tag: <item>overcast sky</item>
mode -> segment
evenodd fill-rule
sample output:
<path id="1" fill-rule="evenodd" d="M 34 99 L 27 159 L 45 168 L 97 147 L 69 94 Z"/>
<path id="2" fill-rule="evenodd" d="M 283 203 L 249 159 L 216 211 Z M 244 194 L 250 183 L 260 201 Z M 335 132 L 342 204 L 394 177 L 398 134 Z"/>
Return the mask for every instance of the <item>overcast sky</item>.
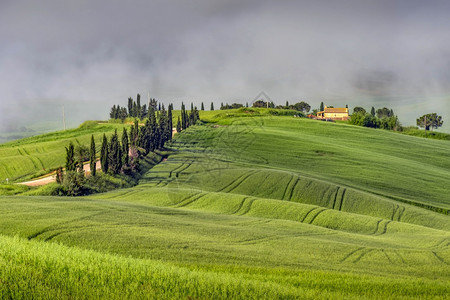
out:
<path id="1" fill-rule="evenodd" d="M 72 0 L 36 1 L 0 0 L 0 125 L 13 122 L 29 122 L 42 119 L 59 120 L 63 103 L 72 126 L 85 119 L 106 119 L 112 104 L 125 105 L 128 97 L 141 93 L 146 99 L 147 93 L 167 103 L 174 102 L 176 109 L 181 101 L 210 102 L 250 101 L 263 90 L 276 102 L 305 100 L 315 107 L 322 101 L 333 106 L 356 105 L 365 107 L 389 105 L 399 114 L 401 123 L 411 125 L 420 114 L 436 112 L 444 116 L 444 125 L 450 125 L 450 1 L 389 0 L 359 1 L 338 0 L 324 1 L 227 1 L 195 0 L 157 1 Z"/>

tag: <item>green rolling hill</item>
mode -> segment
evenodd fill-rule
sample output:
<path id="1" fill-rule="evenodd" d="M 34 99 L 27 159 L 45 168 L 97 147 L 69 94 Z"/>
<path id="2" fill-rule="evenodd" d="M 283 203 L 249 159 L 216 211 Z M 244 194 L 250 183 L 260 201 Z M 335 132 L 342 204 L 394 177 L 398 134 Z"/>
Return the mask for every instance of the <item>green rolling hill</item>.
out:
<path id="1" fill-rule="evenodd" d="M 33 295 L 42 298 L 199 298 L 224 299 L 237 298 L 366 299 L 413 298 L 420 299 L 448 297 L 450 274 L 450 145 L 448 141 L 431 140 L 384 131 L 292 117 L 279 110 L 240 110 L 201 113 L 206 124 L 192 127 L 177 135 L 170 146 L 168 158 L 148 171 L 136 186 L 84 197 L 0 196 L 0 298 L 21 298 Z M 75 130 L 73 134 L 82 142 L 94 132 L 100 136 L 120 125 L 101 124 Z M 6 145 L 3 149 L 32 147 L 25 140 Z M 63 147 L 68 140 L 57 136 L 50 141 Z M 34 139 L 33 147 L 40 149 L 40 143 L 49 143 L 44 137 Z M 23 167 L 23 174 L 35 172 L 32 165 Z"/>

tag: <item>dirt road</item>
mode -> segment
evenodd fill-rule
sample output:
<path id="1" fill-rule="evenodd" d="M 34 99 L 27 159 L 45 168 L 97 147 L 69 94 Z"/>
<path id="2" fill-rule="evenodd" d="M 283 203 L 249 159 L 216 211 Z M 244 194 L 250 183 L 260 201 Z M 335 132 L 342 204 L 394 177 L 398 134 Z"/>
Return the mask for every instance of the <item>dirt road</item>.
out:
<path id="1" fill-rule="evenodd" d="M 19 184 L 30 186 L 40 186 L 48 184 L 56 181 L 56 172 L 53 172 L 41 178 L 29 181 L 18 183 Z M 89 162 L 83 165 L 83 169 L 87 175 L 90 173 L 90 167 Z M 99 160 L 97 160 L 96 168 L 97 170 L 101 169 L 101 165 Z"/>

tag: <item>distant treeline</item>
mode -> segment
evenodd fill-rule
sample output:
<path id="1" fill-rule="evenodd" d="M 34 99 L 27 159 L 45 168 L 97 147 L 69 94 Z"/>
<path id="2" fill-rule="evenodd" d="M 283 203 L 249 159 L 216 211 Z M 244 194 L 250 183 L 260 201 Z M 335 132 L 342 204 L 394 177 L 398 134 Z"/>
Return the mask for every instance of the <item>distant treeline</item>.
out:
<path id="1" fill-rule="evenodd" d="M 294 110 L 305 113 L 309 112 L 311 108 L 311 106 L 307 103 L 303 101 L 291 105 L 290 106 L 288 101 L 286 101 L 286 105 L 279 105 L 275 106 L 275 104 L 271 101 L 257 100 L 252 103 L 252 107 L 255 108 L 266 108 L 287 109 Z M 244 107 L 244 105 L 239 103 L 232 103 L 230 106 L 227 102 L 226 104 L 222 103 L 221 104 L 220 109 L 223 110 L 232 109 L 236 109 Z M 245 105 L 245 107 L 249 107 L 248 101 Z"/>
<path id="2" fill-rule="evenodd" d="M 369 114 L 364 108 L 360 107 L 355 107 L 349 121 L 350 124 L 372 128 L 378 128 L 397 131 L 402 131 L 403 129 L 398 119 L 393 110 L 385 107 L 376 110 L 373 106 Z"/>

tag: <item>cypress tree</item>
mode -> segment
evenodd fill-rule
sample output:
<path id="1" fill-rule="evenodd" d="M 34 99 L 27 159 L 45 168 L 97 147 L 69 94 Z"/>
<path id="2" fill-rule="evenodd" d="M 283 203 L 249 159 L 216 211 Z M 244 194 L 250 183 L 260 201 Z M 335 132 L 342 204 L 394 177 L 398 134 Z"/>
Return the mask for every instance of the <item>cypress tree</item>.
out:
<path id="1" fill-rule="evenodd" d="M 126 128 L 123 129 L 122 140 L 122 165 L 126 165 L 125 166 L 129 165 L 129 141 L 127 132 Z"/>
<path id="2" fill-rule="evenodd" d="M 136 145 L 136 140 L 135 127 L 132 125 L 130 129 L 130 143 L 132 147 L 135 147 Z"/>
<path id="3" fill-rule="evenodd" d="M 106 174 L 107 173 L 109 168 L 108 159 L 108 142 L 105 134 L 104 133 L 102 143 L 100 161 L 101 159 L 101 168 L 103 172 L 104 173 Z"/>
<path id="4" fill-rule="evenodd" d="M 69 146 L 65 148 L 66 150 L 66 172 L 71 171 L 76 171 L 77 165 L 77 163 L 75 159 L 74 146 L 72 142 L 70 142 Z"/>
<path id="5" fill-rule="evenodd" d="M 136 113 L 136 117 L 141 118 L 141 109 L 140 98 L 140 94 L 137 94 L 137 98 Z"/>
<path id="6" fill-rule="evenodd" d="M 210 110 L 213 111 L 214 111 L 214 104 L 215 103 L 211 102 Z"/>
<path id="7" fill-rule="evenodd" d="M 93 135 L 92 136 L 91 134 L 90 156 L 90 171 L 92 176 L 95 176 L 96 174 L 96 154 L 95 141 Z"/>
<path id="8" fill-rule="evenodd" d="M 201 110 L 204 111 L 205 109 L 204 110 L 204 105 L 202 101 L 201 104 Z"/>
<path id="9" fill-rule="evenodd" d="M 376 113 L 375 110 L 374 106 L 373 108 L 372 106 L 370 114 L 374 117 Z"/>
<path id="10" fill-rule="evenodd" d="M 186 119 L 186 115 L 184 103 L 182 101 L 181 110 L 181 126 L 183 130 L 187 128 Z"/>
<path id="11" fill-rule="evenodd" d="M 172 140 L 173 122 L 172 117 L 173 119 L 172 109 L 173 111 L 173 104 L 169 104 L 168 111 L 168 124 L 169 138 L 170 142 Z M 203 103 L 202 104 L 203 106 Z"/>
<path id="12" fill-rule="evenodd" d="M 131 117 L 132 117 L 133 104 L 133 100 L 130 96 L 128 99 L 128 116 Z"/>
<path id="13" fill-rule="evenodd" d="M 193 103 L 191 101 L 191 111 L 195 110 L 194 109 Z"/>
<path id="14" fill-rule="evenodd" d="M 157 146 L 157 126 L 155 112 L 153 107 L 149 108 L 149 121 L 148 130 L 149 146 L 149 150 L 150 152 L 155 150 Z"/>
<path id="15" fill-rule="evenodd" d="M 159 131 L 160 135 L 159 144 L 159 148 L 163 148 L 165 143 L 169 138 L 168 127 L 168 123 L 167 114 L 164 105 L 162 105 L 162 109 L 159 118 Z"/>
<path id="16" fill-rule="evenodd" d="M 119 174 L 120 171 L 122 166 L 122 153 L 120 144 L 117 132 L 117 129 L 116 129 L 109 143 L 108 156 L 108 162 L 109 168 L 113 174 Z"/>
<path id="17" fill-rule="evenodd" d="M 180 116 L 178 116 L 178 122 L 177 120 L 176 130 L 178 133 L 181 132 L 182 129 L 180 120 Z"/>
<path id="18" fill-rule="evenodd" d="M 321 101 L 319 111 L 324 111 L 324 103 L 322 102 Z"/>

